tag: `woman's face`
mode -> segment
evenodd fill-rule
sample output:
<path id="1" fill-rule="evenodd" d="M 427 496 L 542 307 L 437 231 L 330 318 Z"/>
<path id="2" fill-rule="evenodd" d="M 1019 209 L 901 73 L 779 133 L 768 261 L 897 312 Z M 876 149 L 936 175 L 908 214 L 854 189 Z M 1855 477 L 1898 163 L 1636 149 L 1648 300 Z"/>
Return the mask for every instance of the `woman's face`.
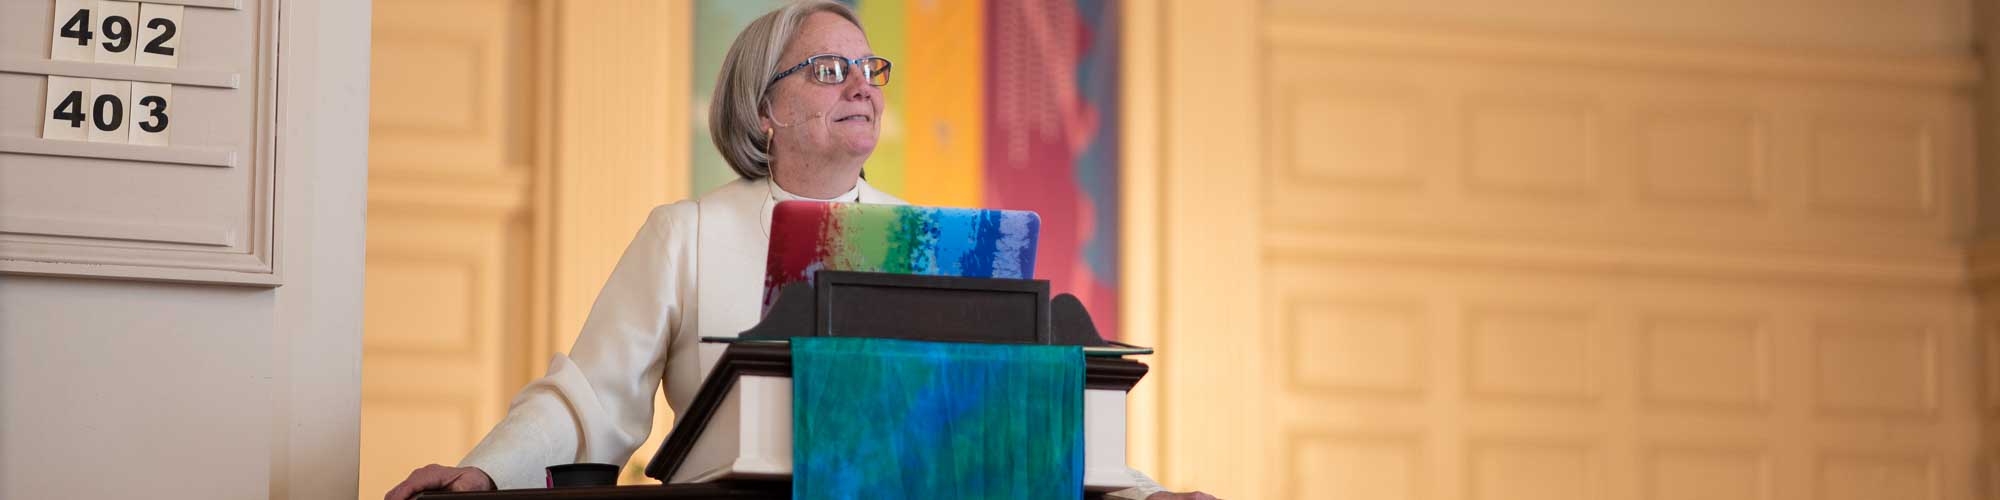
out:
<path id="1" fill-rule="evenodd" d="M 792 73 L 770 86 L 763 126 L 773 131 L 773 163 L 806 168 L 818 168 L 830 164 L 859 163 L 868 157 L 876 145 L 884 103 L 881 89 L 870 84 L 851 66 L 843 83 L 832 85 L 815 82 L 809 68 Z M 818 54 L 833 54 L 851 60 L 874 55 L 863 34 L 857 26 L 837 14 L 820 12 L 810 15 L 784 51 L 777 69 L 781 71 Z"/>

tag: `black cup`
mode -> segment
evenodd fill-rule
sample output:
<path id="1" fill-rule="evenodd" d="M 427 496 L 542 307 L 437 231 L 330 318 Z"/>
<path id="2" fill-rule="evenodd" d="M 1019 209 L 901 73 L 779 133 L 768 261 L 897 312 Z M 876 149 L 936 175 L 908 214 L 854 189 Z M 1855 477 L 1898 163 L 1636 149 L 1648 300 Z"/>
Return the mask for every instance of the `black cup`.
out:
<path id="1" fill-rule="evenodd" d="M 615 486 L 621 469 L 618 465 L 598 463 L 577 463 L 546 466 L 548 486 L 554 488 L 601 486 Z"/>

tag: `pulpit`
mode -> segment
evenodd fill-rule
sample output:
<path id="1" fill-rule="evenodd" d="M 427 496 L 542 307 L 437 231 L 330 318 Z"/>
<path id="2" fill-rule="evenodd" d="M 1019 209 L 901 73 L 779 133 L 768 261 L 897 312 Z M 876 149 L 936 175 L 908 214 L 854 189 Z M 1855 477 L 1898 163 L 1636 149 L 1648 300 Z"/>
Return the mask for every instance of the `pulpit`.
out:
<path id="1" fill-rule="evenodd" d="M 1081 488 L 1076 495 L 1087 498 L 1138 485 L 1125 457 L 1126 394 L 1147 373 L 1148 366 L 1125 356 L 1150 353 L 1150 349 L 1106 341 L 1099 336 L 1081 302 L 1066 293 L 1051 298 L 1047 280 L 974 278 L 820 270 L 813 281 L 783 285 L 761 322 L 736 337 L 701 339 L 729 345 L 701 386 L 696 397 L 646 468 L 646 474 L 665 483 L 657 485 L 519 490 L 473 493 L 428 493 L 419 497 L 427 500 L 677 498 L 791 498 L 794 472 L 794 342 L 836 337 L 890 339 L 932 343 L 972 343 L 987 346 L 1074 346 L 1081 357 Z"/>

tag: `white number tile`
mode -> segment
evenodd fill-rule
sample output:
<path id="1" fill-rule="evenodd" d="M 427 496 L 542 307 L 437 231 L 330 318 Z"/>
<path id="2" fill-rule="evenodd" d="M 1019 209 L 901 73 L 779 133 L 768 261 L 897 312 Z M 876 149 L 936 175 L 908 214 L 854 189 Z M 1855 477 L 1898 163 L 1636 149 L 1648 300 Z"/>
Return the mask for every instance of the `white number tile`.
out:
<path id="1" fill-rule="evenodd" d="M 92 92 L 90 80 L 79 78 L 47 76 L 47 90 L 43 112 L 43 139 L 81 141 L 87 139 L 87 131 L 90 126 L 87 106 Z"/>
<path id="2" fill-rule="evenodd" d="M 129 128 L 127 124 L 131 122 L 129 99 L 133 83 L 126 81 L 104 80 L 92 79 L 90 83 L 92 97 L 88 104 L 89 125 L 88 142 L 117 143 L 129 143 Z"/>
<path id="3" fill-rule="evenodd" d="M 92 10 L 95 6 L 97 0 L 56 0 L 50 28 L 50 59 L 55 60 L 78 61 L 88 62 L 94 60 L 94 46 L 96 27 Z"/>
<path id="4" fill-rule="evenodd" d="M 141 46 L 138 42 L 139 12 L 140 5 L 134 2 L 99 0 L 93 14 L 93 31 L 94 61 L 102 63 L 132 64 Z"/>
<path id="5" fill-rule="evenodd" d="M 146 3 L 140 9 L 137 44 L 134 48 L 136 65 L 177 68 L 179 40 L 184 36 L 180 31 L 184 7 L 179 5 L 163 5 Z"/>
<path id="6" fill-rule="evenodd" d="M 137 145 L 158 146 L 168 146 L 170 141 L 172 86 L 168 84 L 133 82 L 130 95 L 129 125 L 130 143 Z"/>

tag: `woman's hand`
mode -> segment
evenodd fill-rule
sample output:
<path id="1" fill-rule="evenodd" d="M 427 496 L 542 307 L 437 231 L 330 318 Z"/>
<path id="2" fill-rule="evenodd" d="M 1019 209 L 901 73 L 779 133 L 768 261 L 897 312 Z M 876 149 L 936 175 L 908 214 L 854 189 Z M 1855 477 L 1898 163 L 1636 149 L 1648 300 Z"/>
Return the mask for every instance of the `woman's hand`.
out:
<path id="1" fill-rule="evenodd" d="M 1148 496 L 1146 500 L 1218 500 L 1216 497 L 1199 491 L 1183 493 L 1167 492 L 1162 491 Z"/>
<path id="2" fill-rule="evenodd" d="M 486 491 L 496 489 L 492 480 L 485 472 L 475 467 L 449 467 L 436 464 L 431 464 L 412 471 L 407 479 L 390 490 L 385 496 L 384 500 L 408 500 L 418 493 L 428 491 L 450 491 L 454 492 L 475 491 Z"/>

